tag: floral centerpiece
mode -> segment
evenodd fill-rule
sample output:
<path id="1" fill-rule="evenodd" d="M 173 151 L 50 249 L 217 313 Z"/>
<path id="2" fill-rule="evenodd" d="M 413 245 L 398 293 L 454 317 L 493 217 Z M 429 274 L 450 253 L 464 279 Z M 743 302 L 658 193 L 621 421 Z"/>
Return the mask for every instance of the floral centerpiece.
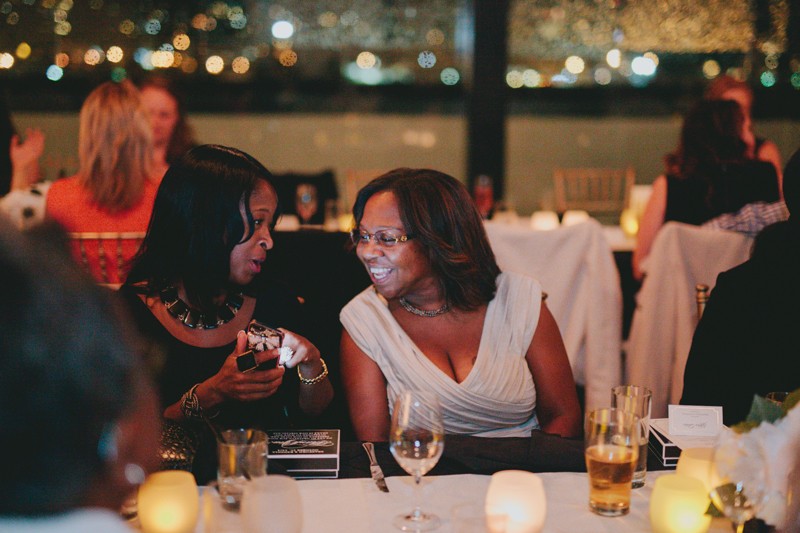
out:
<path id="1" fill-rule="evenodd" d="M 746 421 L 723 431 L 719 438 L 714 456 L 715 466 L 720 477 L 743 481 L 745 495 L 756 511 L 756 517 L 780 531 L 798 531 L 800 527 L 800 408 L 794 408 L 800 401 L 800 389 L 788 396 L 781 406 L 758 396 L 755 397 Z"/>

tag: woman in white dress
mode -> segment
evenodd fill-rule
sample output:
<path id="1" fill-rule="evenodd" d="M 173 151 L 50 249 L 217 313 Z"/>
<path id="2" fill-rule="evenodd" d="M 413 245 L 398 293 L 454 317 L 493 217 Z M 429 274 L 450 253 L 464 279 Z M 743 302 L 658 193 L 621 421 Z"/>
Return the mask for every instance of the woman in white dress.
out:
<path id="1" fill-rule="evenodd" d="M 360 191 L 354 206 L 355 229 L 352 234 L 357 253 L 374 283 L 345 306 L 340 316 L 344 329 L 341 346 L 343 381 L 355 434 L 360 440 L 388 440 L 392 402 L 403 389 L 427 389 L 439 396 L 446 433 L 499 437 L 528 436 L 537 429 L 567 437 L 580 435 L 581 415 L 572 373 L 558 327 L 543 300 L 539 282 L 518 274 L 499 272 L 479 215 L 465 187 L 451 176 L 427 169 L 396 169 L 373 180 Z"/>

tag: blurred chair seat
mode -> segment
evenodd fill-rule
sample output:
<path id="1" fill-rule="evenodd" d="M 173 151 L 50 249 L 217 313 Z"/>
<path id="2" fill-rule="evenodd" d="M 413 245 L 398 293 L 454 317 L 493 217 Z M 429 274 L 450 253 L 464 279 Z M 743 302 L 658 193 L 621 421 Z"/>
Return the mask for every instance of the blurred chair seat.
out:
<path id="1" fill-rule="evenodd" d="M 99 284 L 116 289 L 123 283 L 127 274 L 128 263 L 137 252 L 145 236 L 145 232 L 69 232 L 68 236 L 71 251 L 74 257 L 81 265 Z"/>
<path id="2" fill-rule="evenodd" d="M 558 213 L 563 213 L 568 210 L 583 210 L 593 214 L 601 213 L 618 214 L 627 207 L 635 178 L 635 172 L 632 166 L 625 168 L 555 168 L 554 173 L 554 184 L 555 206 Z"/>

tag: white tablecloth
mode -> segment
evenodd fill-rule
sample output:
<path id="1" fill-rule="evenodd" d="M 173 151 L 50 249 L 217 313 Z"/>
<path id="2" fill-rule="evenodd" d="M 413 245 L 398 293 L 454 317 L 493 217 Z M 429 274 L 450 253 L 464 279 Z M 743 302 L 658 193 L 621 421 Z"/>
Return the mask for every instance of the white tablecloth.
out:
<path id="1" fill-rule="evenodd" d="M 371 479 L 319 480 L 305 480 L 298 482 L 303 506 L 303 533 L 371 533 L 396 532 L 391 523 L 394 516 L 409 511 L 413 506 L 413 479 L 409 476 L 387 478 L 389 493 L 379 492 Z M 667 472 L 650 472 L 645 487 L 633 490 L 630 513 L 626 516 L 611 518 L 595 515 L 588 508 L 588 475 L 581 473 L 548 473 L 540 474 L 544 484 L 547 502 L 546 522 L 543 533 L 618 533 L 651 531 L 649 520 L 649 500 L 655 478 Z M 437 514 L 444 523 L 437 533 L 453 533 L 450 514 L 453 507 L 462 503 L 484 501 L 490 477 L 477 475 L 429 476 L 423 480 L 423 509 Z M 198 524 L 197 533 L 229 533 L 242 531 L 239 515 L 221 509 L 216 497 L 212 501 L 220 519 L 216 530 L 204 529 L 204 523 Z M 730 523 L 718 518 L 712 524 L 711 533 L 730 533 Z"/>
<path id="2" fill-rule="evenodd" d="M 485 223 L 486 230 L 500 269 L 526 274 L 539 280 L 548 296 L 547 304 L 561 331 L 576 381 L 586 386 L 586 409 L 608 406 L 610 402 L 610 389 L 621 383 L 621 351 L 622 297 L 619 276 L 610 246 L 602 226 L 596 221 L 591 219 L 579 224 L 547 231 L 537 231 L 520 224 Z"/>

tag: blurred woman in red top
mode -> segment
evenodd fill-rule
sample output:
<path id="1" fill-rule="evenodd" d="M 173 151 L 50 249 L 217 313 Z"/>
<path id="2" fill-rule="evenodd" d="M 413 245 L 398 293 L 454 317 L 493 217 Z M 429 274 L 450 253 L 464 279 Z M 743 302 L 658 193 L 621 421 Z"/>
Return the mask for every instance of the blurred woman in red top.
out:
<path id="1" fill-rule="evenodd" d="M 46 200 L 45 217 L 59 223 L 69 232 L 146 232 L 155 196 L 161 176 L 153 174 L 153 155 L 151 127 L 139 93 L 133 84 L 126 81 L 121 83 L 107 82 L 94 89 L 84 102 L 80 114 L 79 141 L 79 170 L 76 175 L 56 181 L 49 189 Z M 96 243 L 86 243 L 86 253 L 93 276 L 102 282 Z M 122 252 L 123 260 L 131 259 L 139 247 L 137 242 L 124 242 Z M 108 261 L 109 278 L 125 281 L 117 271 L 115 261 Z M 73 254 L 80 257 L 80 252 L 76 249 Z"/>

